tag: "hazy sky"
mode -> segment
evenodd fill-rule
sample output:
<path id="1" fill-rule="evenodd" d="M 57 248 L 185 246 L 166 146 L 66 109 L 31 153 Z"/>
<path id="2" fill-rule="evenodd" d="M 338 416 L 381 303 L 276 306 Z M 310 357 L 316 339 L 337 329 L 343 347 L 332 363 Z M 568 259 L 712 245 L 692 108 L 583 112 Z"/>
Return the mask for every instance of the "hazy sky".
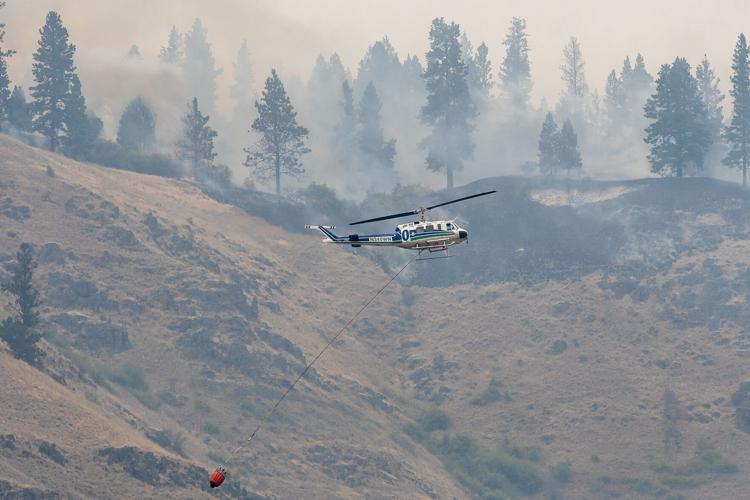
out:
<path id="1" fill-rule="evenodd" d="M 122 58 L 132 44 L 138 45 L 144 58 L 155 58 L 173 23 L 184 33 L 197 16 L 203 20 L 219 66 L 224 68 L 219 93 L 222 100 L 227 94 L 232 75 L 232 63 L 241 40 L 247 38 L 256 70 L 256 88 L 273 65 L 285 76 L 298 75 L 306 79 L 317 55 L 337 52 L 353 72 L 369 44 L 387 34 L 402 57 L 413 52 L 423 60 L 427 45 L 427 33 L 431 19 L 439 15 L 459 23 L 476 46 L 483 40 L 488 44 L 494 71 L 502 55 L 502 40 L 512 15 L 528 19 L 535 101 L 545 95 L 550 102 L 556 101 L 562 86 L 559 74 L 562 47 L 570 35 L 579 37 L 586 62 L 586 76 L 590 87 L 601 89 L 608 73 L 614 67 L 619 68 L 625 55 L 642 51 L 652 74 L 677 55 L 685 56 L 694 66 L 706 52 L 722 78 L 722 88 L 727 88 L 733 46 L 739 31 L 750 28 L 750 2 L 743 0 L 706 1 L 692 0 L 635 0 L 625 1 L 591 0 L 566 1 L 516 0 L 499 1 L 309 0 L 10 0 L 0 15 L 7 25 L 6 45 L 20 52 L 10 62 L 11 77 L 27 86 L 30 82 L 30 59 L 47 10 L 58 10 L 80 52 L 96 52 Z"/>

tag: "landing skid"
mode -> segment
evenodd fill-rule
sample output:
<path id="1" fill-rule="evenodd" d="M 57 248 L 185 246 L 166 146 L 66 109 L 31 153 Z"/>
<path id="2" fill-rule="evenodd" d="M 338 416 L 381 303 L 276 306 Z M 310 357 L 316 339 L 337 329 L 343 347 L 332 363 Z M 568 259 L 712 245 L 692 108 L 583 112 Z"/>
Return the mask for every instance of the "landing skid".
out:
<path id="1" fill-rule="evenodd" d="M 415 260 L 421 261 L 426 260 L 443 259 L 453 257 L 446 252 L 448 251 L 447 247 L 440 247 L 438 248 L 425 248 L 419 250 L 419 256 Z M 432 257 L 421 257 L 422 253 L 426 251 L 430 254 L 438 252 L 445 252 L 445 255 L 436 256 Z"/>

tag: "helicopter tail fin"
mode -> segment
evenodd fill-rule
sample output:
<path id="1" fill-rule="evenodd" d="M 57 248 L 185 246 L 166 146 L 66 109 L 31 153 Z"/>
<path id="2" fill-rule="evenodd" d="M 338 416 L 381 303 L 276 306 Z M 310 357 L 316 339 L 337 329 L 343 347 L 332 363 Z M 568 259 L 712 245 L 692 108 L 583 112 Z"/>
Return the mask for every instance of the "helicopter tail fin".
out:
<path id="1" fill-rule="evenodd" d="M 325 225 L 305 225 L 305 228 L 312 229 L 317 229 L 321 231 L 326 237 L 324 241 L 329 242 L 338 242 L 345 241 L 346 239 L 333 233 L 335 226 Z"/>

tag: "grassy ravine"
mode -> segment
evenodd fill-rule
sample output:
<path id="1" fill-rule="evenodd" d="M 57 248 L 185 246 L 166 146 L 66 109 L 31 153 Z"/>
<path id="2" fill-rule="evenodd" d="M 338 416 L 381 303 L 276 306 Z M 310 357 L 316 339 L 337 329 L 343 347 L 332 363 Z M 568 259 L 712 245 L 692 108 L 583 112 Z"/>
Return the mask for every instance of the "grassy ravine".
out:
<path id="1" fill-rule="evenodd" d="M 624 487 L 642 496 L 654 498 L 663 498 L 667 500 L 684 500 L 685 496 L 672 490 L 679 490 L 692 489 L 717 479 L 717 475 L 733 474 L 738 472 L 738 467 L 708 445 L 699 443 L 699 447 L 694 457 L 684 464 L 678 465 L 672 465 L 664 463 L 658 463 L 651 465 L 650 469 L 658 475 L 658 484 L 643 478 L 601 476 L 592 485 L 593 490 L 598 491 L 606 490 L 610 487 Z"/>
<path id="2" fill-rule="evenodd" d="M 494 500 L 518 496 L 537 494 L 546 490 L 552 498 L 561 485 L 568 482 L 573 478 L 569 464 L 559 464 L 546 473 L 540 464 L 541 455 L 538 448 L 529 448 L 515 447 L 506 442 L 500 450 L 481 449 L 471 437 L 448 434 L 449 422 L 447 416 L 438 411 L 425 412 L 415 423 L 407 425 L 404 430 L 410 437 L 442 460 L 448 470 L 452 474 L 467 488 L 482 498 Z"/>

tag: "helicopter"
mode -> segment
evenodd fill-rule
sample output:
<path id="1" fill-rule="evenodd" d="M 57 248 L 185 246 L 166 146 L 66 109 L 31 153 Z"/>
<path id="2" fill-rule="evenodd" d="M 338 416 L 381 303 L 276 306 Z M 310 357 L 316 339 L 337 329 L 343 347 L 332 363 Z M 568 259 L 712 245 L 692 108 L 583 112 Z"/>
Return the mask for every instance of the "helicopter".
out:
<path id="1" fill-rule="evenodd" d="M 446 252 L 441 256 L 421 258 L 419 260 L 450 257 L 447 253 L 448 247 L 468 241 L 468 231 L 457 224 L 455 219 L 445 220 L 426 220 L 426 213 L 432 209 L 482 196 L 492 194 L 497 191 L 493 190 L 456 199 L 428 207 L 421 207 L 411 211 L 368 219 L 350 223 L 351 226 L 385 220 L 407 217 L 413 215 L 420 215 L 420 220 L 397 225 L 394 231 L 390 233 L 368 234 L 352 234 L 341 236 L 334 233 L 335 226 L 325 225 L 305 225 L 306 229 L 319 229 L 326 237 L 323 241 L 329 243 L 348 245 L 357 248 L 363 246 L 386 246 L 417 250 L 420 257 L 424 251 L 430 254 L 438 252 Z"/>

